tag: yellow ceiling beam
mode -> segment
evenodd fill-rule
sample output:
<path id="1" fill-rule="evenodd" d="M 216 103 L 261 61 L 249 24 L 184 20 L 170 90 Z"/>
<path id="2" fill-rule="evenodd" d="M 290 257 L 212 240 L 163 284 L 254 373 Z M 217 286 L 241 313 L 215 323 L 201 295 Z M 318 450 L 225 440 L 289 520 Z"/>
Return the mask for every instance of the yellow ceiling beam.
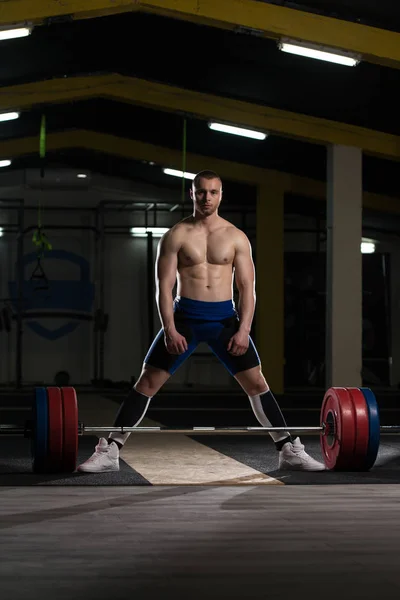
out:
<path id="1" fill-rule="evenodd" d="M 53 133 L 47 134 L 46 147 L 49 152 L 65 149 L 80 148 L 139 161 L 143 160 L 156 163 L 159 167 L 182 168 L 182 153 L 177 150 L 97 132 L 81 130 Z M 202 170 L 211 168 L 219 173 L 223 179 L 256 185 L 263 185 L 267 181 L 279 181 L 285 192 L 314 198 L 322 201 L 326 200 L 326 183 L 305 177 L 283 173 L 278 171 L 254 167 L 247 165 L 196 154 L 188 153 L 186 160 L 186 171 L 191 172 L 198 172 Z M 12 158 L 39 153 L 39 136 L 34 137 L 13 139 L 0 142 L 0 158 Z M 363 206 L 370 209 L 395 214 L 400 214 L 400 198 L 365 192 L 363 192 Z"/>
<path id="2" fill-rule="evenodd" d="M 134 11 L 139 9 L 139 3 L 135 0 L 27 0 L 4 0 L 0 2 L 0 25 L 6 25 L 23 22 L 36 24 L 40 24 L 45 20 L 51 18 L 58 18 L 66 16 L 71 16 L 76 19 L 90 18 L 124 12 Z"/>
<path id="3" fill-rule="evenodd" d="M 120 77 L 112 74 L 109 75 L 57 78 L 1 88 L 0 99 L 0 111 L 7 110 L 12 107 L 23 110 L 32 108 L 38 105 L 44 105 L 69 102 L 95 97 L 101 97 L 108 88 L 111 88 Z"/>
<path id="4" fill-rule="evenodd" d="M 275 39 L 285 37 L 361 54 L 364 60 L 392 66 L 400 67 L 400 37 L 399 33 L 302 11 L 254 0 L 140 0 L 140 9 L 184 19 L 195 17 L 200 21 L 216 26 L 220 24 L 234 28 L 243 27 Z"/>
<path id="5" fill-rule="evenodd" d="M 280 6 L 254 0 L 90 0 L 10 0 L 0 2 L 0 26 L 24 22 L 40 23 L 46 19 L 69 15 L 76 19 L 87 18 L 138 10 L 166 15 L 175 18 L 193 21 L 218 27 L 235 29 L 241 27 L 275 39 L 286 37 L 354 52 L 362 55 L 364 60 L 397 67 L 400 65 L 400 37 L 399 33 Z"/>
<path id="6" fill-rule="evenodd" d="M 142 160 L 155 163 L 161 167 L 167 167 L 180 169 L 182 165 L 182 153 L 175 150 L 138 141 L 102 133 L 86 130 L 74 130 L 47 134 L 46 139 L 46 148 L 48 152 L 56 151 L 62 149 L 81 148 L 134 160 Z M 286 174 L 262 169 L 243 164 L 230 162 L 210 157 L 193 154 L 187 154 L 186 171 L 193 171 L 198 172 L 205 169 L 209 169 L 211 161 L 213 169 L 220 173 L 221 177 L 256 185 L 262 182 L 268 173 L 277 174 L 278 177 L 286 179 Z M 39 154 L 39 136 L 11 139 L 0 142 L 0 159 L 18 157 L 33 154 Z"/>
<path id="7" fill-rule="evenodd" d="M 232 123 L 310 142 L 324 145 L 334 144 L 358 147 L 368 154 L 396 160 L 400 159 L 400 137 L 382 132 L 334 121 L 282 110 L 214 95 L 202 93 L 136 78 L 111 74 L 102 76 L 87 76 L 56 79 L 2 88 L 0 98 L 0 110 L 17 109 L 25 109 L 37 105 L 66 102 L 95 97 L 106 97 L 169 112 L 180 113 L 206 120 L 213 119 Z"/>
<path id="8" fill-rule="evenodd" d="M 112 154 L 135 160 L 143 160 L 155 163 L 161 167 L 167 167 L 177 169 L 182 169 L 182 152 L 175 150 L 143 142 L 110 135 L 105 135 L 90 131 L 86 131 L 84 138 L 84 148 L 106 153 L 109 144 Z M 289 175 L 282 172 L 254 167 L 250 165 L 228 161 L 208 156 L 191 153 L 186 154 L 186 171 L 196 173 L 202 170 L 211 169 L 217 172 L 224 179 L 254 185 L 262 184 L 268 176 L 288 184 Z"/>
<path id="9" fill-rule="evenodd" d="M 178 169 L 182 169 L 182 152 L 175 150 L 139 141 L 91 131 L 78 131 L 74 132 L 66 132 L 69 136 L 68 141 L 70 147 L 78 146 L 87 149 L 135 160 L 143 160 L 155 163 L 161 167 L 168 167 Z M 255 185 L 262 182 L 266 176 L 267 170 L 240 163 L 236 163 L 197 154 L 188 153 L 186 157 L 186 172 L 196 172 L 206 169 L 210 169 L 212 164 L 212 169 L 218 172 L 223 178 Z M 278 177 L 286 177 L 281 172 Z"/>
<path id="10" fill-rule="evenodd" d="M 113 96 L 158 109 L 185 113 L 204 119 L 214 119 L 244 126 L 324 145 L 334 144 L 359 147 L 369 154 L 400 159 L 400 137 L 393 135 L 361 127 L 293 112 L 278 109 L 223 97 L 138 79 L 125 78 L 114 85 L 110 90 Z"/>

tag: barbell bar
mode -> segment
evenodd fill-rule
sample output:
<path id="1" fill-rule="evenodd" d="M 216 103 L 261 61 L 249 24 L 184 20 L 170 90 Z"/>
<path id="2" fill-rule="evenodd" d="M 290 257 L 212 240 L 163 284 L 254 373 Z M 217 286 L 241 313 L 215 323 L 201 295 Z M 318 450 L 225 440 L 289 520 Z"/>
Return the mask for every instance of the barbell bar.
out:
<path id="1" fill-rule="evenodd" d="M 326 426 L 304 427 L 231 427 L 195 427 L 186 429 L 170 427 L 130 427 L 86 426 L 82 423 L 78 423 L 77 435 L 82 437 L 85 433 L 104 432 L 110 433 L 115 432 L 123 434 L 128 432 L 135 433 L 159 433 L 182 434 L 190 435 L 191 434 L 210 434 L 208 433 L 237 435 L 242 434 L 257 433 L 264 434 L 270 432 L 281 432 L 285 431 L 298 433 L 315 432 L 325 432 Z M 31 423 L 27 422 L 26 426 L 7 424 L 0 424 L 0 435 L 26 435 L 28 438 L 33 430 Z"/>
<path id="2" fill-rule="evenodd" d="M 328 435 L 328 429 L 326 425 L 316 426 L 292 427 L 294 426 L 282 427 L 198 427 L 189 428 L 185 429 L 169 427 L 130 427 L 86 426 L 82 423 L 78 423 L 78 436 L 82 436 L 87 433 L 104 432 L 109 433 L 114 432 L 123 434 L 128 432 L 135 433 L 158 433 L 181 434 L 189 435 L 194 434 L 206 434 L 213 433 L 217 435 L 222 434 L 236 435 L 254 433 L 258 433 L 263 434 L 271 432 L 310 433 L 314 433 L 318 432 L 324 435 Z M 6 424 L 0 424 L 0 435 L 29 435 L 32 430 L 28 423 L 25 427 L 20 425 Z M 400 425 L 392 425 L 388 426 L 380 426 L 380 434 L 400 434 Z"/>
<path id="3" fill-rule="evenodd" d="M 78 438 L 86 433 L 104 432 L 137 433 L 166 433 L 192 435 L 247 435 L 286 431 L 293 433 L 318 433 L 320 437 L 321 450 L 326 467 L 331 470 L 369 471 L 374 464 L 378 453 L 381 434 L 400 434 L 400 425 L 380 425 L 378 406 L 373 392 L 368 388 L 346 388 L 332 387 L 327 390 L 324 396 L 320 416 L 320 425 L 312 427 L 212 427 L 206 426 L 189 428 L 169 427 L 131 427 L 87 426 L 78 421 L 78 405 L 76 392 L 73 387 L 36 388 L 32 406 L 32 419 L 23 426 L 17 425 L 0 425 L 0 434 L 24 435 L 31 438 L 32 467 L 34 472 L 72 472 L 76 470 L 78 450 Z"/>
<path id="4" fill-rule="evenodd" d="M 168 433 L 185 434 L 189 435 L 194 433 L 199 434 L 203 433 L 208 434 L 208 433 L 223 434 L 225 433 L 235 435 L 239 434 L 279 432 L 300 433 L 312 433 L 319 432 L 323 435 L 327 435 L 329 431 L 325 423 L 323 426 L 309 427 L 311 426 L 297 427 L 290 426 L 286 427 L 236 427 L 232 428 L 224 427 L 195 427 L 187 429 L 183 429 L 166 427 L 122 427 L 118 428 L 102 426 L 99 427 L 82 425 L 83 431 L 82 433 L 78 431 L 78 436 L 88 432 L 112 432 L 125 433 L 129 432 L 140 433 Z M 400 433 L 400 426 L 380 426 L 380 432 L 385 434 L 390 433 L 396 434 Z"/>
<path id="5" fill-rule="evenodd" d="M 88 426 L 82 425 L 82 431 L 81 435 L 88 432 L 112 432 L 125 433 L 129 432 L 134 433 L 153 433 L 192 434 L 207 434 L 211 433 L 216 434 L 228 434 L 233 435 L 255 433 L 281 432 L 285 431 L 301 433 L 306 432 L 320 432 L 326 429 L 322 426 L 310 427 L 290 427 L 286 428 L 282 427 L 272 427 L 268 428 L 260 427 L 196 427 L 185 429 L 166 427 L 121 427 L 117 428 L 113 427 L 109 428 L 105 426 L 98 427 L 94 426 Z"/>

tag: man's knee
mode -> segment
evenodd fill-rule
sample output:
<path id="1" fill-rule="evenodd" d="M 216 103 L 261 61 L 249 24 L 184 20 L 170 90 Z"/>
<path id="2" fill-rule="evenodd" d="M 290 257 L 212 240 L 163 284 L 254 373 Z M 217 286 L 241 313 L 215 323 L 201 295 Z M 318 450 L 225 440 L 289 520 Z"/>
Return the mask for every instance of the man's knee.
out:
<path id="1" fill-rule="evenodd" d="M 149 365 L 144 365 L 141 374 L 134 387 L 136 391 L 146 396 L 151 397 L 157 394 L 160 389 L 164 384 L 170 377 L 170 374 L 168 372 Z"/>
<path id="2" fill-rule="evenodd" d="M 254 396 L 262 394 L 268 391 L 269 389 L 268 385 L 266 384 L 265 380 L 263 381 L 259 381 L 246 386 L 246 390 L 245 390 L 248 396 Z"/>
<path id="3" fill-rule="evenodd" d="M 256 367 L 236 374 L 235 378 L 241 386 L 246 393 L 250 396 L 255 396 L 264 393 L 270 389 L 263 374 L 261 371 L 261 369 Z"/>

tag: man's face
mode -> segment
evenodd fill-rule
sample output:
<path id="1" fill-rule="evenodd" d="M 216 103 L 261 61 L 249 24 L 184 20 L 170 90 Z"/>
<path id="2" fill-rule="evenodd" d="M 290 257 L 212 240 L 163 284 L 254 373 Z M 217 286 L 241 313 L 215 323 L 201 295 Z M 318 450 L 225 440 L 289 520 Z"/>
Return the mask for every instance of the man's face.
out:
<path id="1" fill-rule="evenodd" d="M 222 183 L 218 178 L 208 179 L 201 178 L 199 184 L 195 189 L 194 185 L 190 191 L 191 197 L 194 203 L 194 207 L 197 212 L 205 216 L 213 215 L 218 208 L 222 199 Z"/>

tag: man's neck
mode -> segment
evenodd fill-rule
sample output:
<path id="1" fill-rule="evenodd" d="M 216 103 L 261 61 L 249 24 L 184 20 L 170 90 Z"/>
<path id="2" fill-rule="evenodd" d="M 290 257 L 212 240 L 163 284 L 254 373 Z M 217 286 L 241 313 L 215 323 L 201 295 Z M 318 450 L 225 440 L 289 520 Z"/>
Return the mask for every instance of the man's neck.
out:
<path id="1" fill-rule="evenodd" d="M 213 213 L 215 214 L 205 217 L 198 215 L 194 214 L 193 217 L 193 223 L 207 230 L 211 230 L 212 229 L 218 224 L 221 219 L 221 218 L 217 213 Z"/>

